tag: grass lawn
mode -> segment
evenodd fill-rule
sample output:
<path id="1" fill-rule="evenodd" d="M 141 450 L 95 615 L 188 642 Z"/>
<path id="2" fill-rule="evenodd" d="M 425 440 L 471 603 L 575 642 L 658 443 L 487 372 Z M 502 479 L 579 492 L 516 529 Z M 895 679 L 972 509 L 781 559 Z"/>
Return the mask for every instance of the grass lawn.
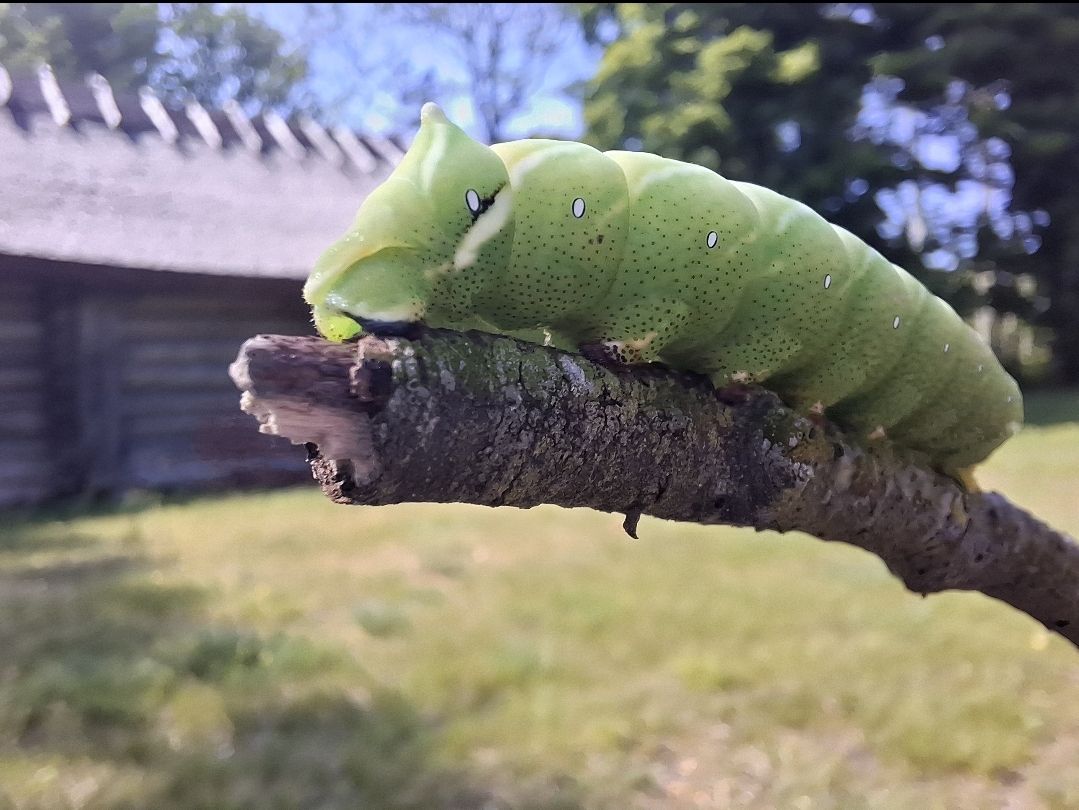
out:
<path id="1" fill-rule="evenodd" d="M 618 517 L 550 508 L 522 511 L 439 506 L 349 508 L 333 506 L 310 489 L 132 508 L 97 514 L 9 521 L 0 530 L 0 808 L 797 808 L 1079 808 L 1079 653 L 1017 612 L 983 597 L 951 593 L 925 599 L 906 593 L 868 553 L 807 538 L 643 521 L 637 543 L 623 536 Z M 982 485 L 1002 490 L 1058 527 L 1079 535 L 1079 423 L 1049 419 L 1015 438 L 981 473 Z"/>

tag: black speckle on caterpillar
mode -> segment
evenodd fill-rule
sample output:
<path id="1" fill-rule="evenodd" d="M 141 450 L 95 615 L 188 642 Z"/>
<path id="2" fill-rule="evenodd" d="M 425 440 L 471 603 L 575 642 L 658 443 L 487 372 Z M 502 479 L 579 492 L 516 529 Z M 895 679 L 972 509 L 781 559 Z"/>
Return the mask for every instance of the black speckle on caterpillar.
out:
<path id="1" fill-rule="evenodd" d="M 321 257 L 304 288 L 319 330 L 331 340 L 350 339 L 364 324 L 425 322 L 435 326 L 492 331 L 624 363 L 654 362 L 709 375 L 718 387 L 756 382 L 778 392 L 792 407 L 819 418 L 822 414 L 866 441 L 882 436 L 924 452 L 942 469 L 959 470 L 977 463 L 1017 430 L 1023 416 L 1020 390 L 980 338 L 946 304 L 866 244 L 799 203 L 762 187 L 728 180 L 705 168 L 643 153 L 599 152 L 583 144 L 534 139 L 487 146 L 472 141 L 433 105 L 425 105 L 417 139 L 391 177 L 364 201 L 351 230 Z"/>

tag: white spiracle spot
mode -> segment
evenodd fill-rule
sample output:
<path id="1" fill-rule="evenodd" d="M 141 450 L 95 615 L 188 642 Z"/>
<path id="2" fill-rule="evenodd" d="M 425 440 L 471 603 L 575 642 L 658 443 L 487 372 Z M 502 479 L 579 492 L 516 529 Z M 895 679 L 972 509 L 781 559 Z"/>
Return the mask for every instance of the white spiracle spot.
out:
<path id="1" fill-rule="evenodd" d="M 984 366 L 985 365 L 979 364 L 977 368 L 977 371 L 980 373 L 984 371 Z"/>
<path id="2" fill-rule="evenodd" d="M 832 283 L 832 278 L 831 274 L 827 274 L 824 279 L 823 285 L 825 289 L 829 289 Z"/>
<path id="3" fill-rule="evenodd" d="M 892 323 L 893 329 L 898 329 L 901 323 L 901 319 L 899 315 L 896 315 Z"/>
<path id="4" fill-rule="evenodd" d="M 481 200 L 478 192 L 474 189 L 467 189 L 465 196 L 465 200 L 468 210 L 474 214 L 479 212 L 481 205 Z"/>
<path id="5" fill-rule="evenodd" d="M 715 248 L 718 243 L 718 233 L 715 231 L 711 231 L 707 234 L 706 241 L 707 247 L 710 249 Z"/>
<path id="6" fill-rule="evenodd" d="M 579 219 L 583 217 L 585 212 L 586 207 L 585 200 L 579 197 L 573 200 L 571 211 L 574 217 Z"/>
<path id="7" fill-rule="evenodd" d="M 943 349 L 943 353 L 948 353 L 950 349 L 950 343 L 945 343 Z"/>

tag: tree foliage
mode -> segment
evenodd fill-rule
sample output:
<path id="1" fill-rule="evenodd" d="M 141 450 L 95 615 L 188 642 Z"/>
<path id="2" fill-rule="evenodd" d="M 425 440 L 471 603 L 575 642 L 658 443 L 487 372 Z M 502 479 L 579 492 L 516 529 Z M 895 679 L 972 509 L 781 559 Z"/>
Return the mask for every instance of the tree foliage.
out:
<path id="1" fill-rule="evenodd" d="M 607 50 L 585 101 L 589 136 L 598 146 L 642 148 L 712 166 L 731 178 L 761 183 L 803 201 L 863 237 L 914 272 L 964 314 L 993 310 L 1011 331 L 1010 341 L 997 330 L 996 345 L 1014 371 L 1031 362 L 1031 331 L 1014 324 L 1042 324 L 1052 329 L 1061 377 L 1079 381 L 1079 198 L 1070 181 L 1079 165 L 1079 81 L 1071 65 L 1079 46 L 1079 12 L 1063 4 L 731 4 L 592 4 L 582 7 L 586 31 Z"/>
<path id="2" fill-rule="evenodd" d="M 730 178 L 761 183 L 803 201 L 844 224 L 857 225 L 869 207 L 860 195 L 846 191 L 854 179 L 888 171 L 874 148 L 845 142 L 842 131 L 855 120 L 861 89 L 871 76 L 870 67 L 856 57 L 874 48 L 877 32 L 854 21 L 826 18 L 814 4 L 610 4 L 589 6 L 585 12 L 586 30 L 602 42 L 605 32 L 613 34 L 587 97 L 585 116 L 591 140 L 603 148 L 641 148 L 712 167 Z"/>
<path id="3" fill-rule="evenodd" d="M 986 273 L 992 277 L 991 301 L 999 310 L 1012 311 L 1052 331 L 1056 366 L 1062 380 L 1079 382 L 1079 189 L 1073 181 L 1079 171 L 1079 74 L 1075 69 L 1075 57 L 1079 50 L 1079 5 L 1047 3 L 1006 4 L 901 4 L 887 9 L 909 33 L 905 44 L 870 59 L 876 74 L 897 76 L 904 81 L 904 98 L 923 104 L 943 94 L 951 82 L 959 79 L 974 88 L 991 88 L 1003 94 L 1001 104 L 972 104 L 971 119 L 981 132 L 1007 144 L 1014 177 L 1014 197 L 1017 207 L 1031 212 L 1046 211 L 1048 226 L 1039 230 L 1036 252 L 995 252 Z"/>
<path id="4" fill-rule="evenodd" d="M 300 86 L 308 71 L 305 53 L 287 50 L 283 34 L 249 14 L 242 6 L 198 3 L 0 3 L 0 62 L 14 69 L 33 69 L 48 63 L 58 75 L 78 79 L 92 72 L 103 74 L 119 91 L 133 91 L 146 84 L 173 103 L 194 100 L 206 104 L 218 104 L 229 97 L 249 105 L 271 105 L 289 109 L 307 102 L 300 94 Z"/>
<path id="5" fill-rule="evenodd" d="M 300 87 L 308 72 L 307 56 L 301 51 L 287 49 L 283 34 L 249 14 L 242 6 L 199 3 L 162 3 L 164 47 L 167 55 L 150 75 L 151 85 L 166 97 L 180 99 L 191 97 L 204 104 L 219 104 L 228 98 L 289 109 L 312 104 Z"/>
<path id="6" fill-rule="evenodd" d="M 10 69 L 35 69 L 42 64 L 49 64 L 58 74 L 70 76 L 94 72 L 104 75 L 118 87 L 132 89 L 143 83 L 158 57 L 155 51 L 160 29 L 156 3 L 5 3 L 0 5 L 0 61 Z"/>

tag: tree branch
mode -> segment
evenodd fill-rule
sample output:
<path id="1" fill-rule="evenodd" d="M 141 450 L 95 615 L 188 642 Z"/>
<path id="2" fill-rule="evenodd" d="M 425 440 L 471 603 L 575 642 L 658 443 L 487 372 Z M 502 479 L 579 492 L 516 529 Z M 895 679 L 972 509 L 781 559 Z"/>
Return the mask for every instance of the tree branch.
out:
<path id="1" fill-rule="evenodd" d="M 952 589 L 978 591 L 1009 603 L 1079 646 L 1079 545 L 994 493 L 974 494 L 883 442 L 862 449 L 828 425 L 820 426 L 784 407 L 775 394 L 756 388 L 716 391 L 706 379 L 653 367 L 612 370 L 571 354 L 494 335 L 419 329 L 413 339 L 365 337 L 356 344 L 339 345 L 312 338 L 258 336 L 246 342 L 230 372 L 243 394 L 241 406 L 260 420 L 261 430 L 307 444 L 313 472 L 327 496 L 340 503 L 457 502 L 525 507 L 546 503 L 624 513 L 631 534 L 641 513 L 673 520 L 805 533 L 858 546 L 878 555 L 910 590 L 924 594 Z"/>

